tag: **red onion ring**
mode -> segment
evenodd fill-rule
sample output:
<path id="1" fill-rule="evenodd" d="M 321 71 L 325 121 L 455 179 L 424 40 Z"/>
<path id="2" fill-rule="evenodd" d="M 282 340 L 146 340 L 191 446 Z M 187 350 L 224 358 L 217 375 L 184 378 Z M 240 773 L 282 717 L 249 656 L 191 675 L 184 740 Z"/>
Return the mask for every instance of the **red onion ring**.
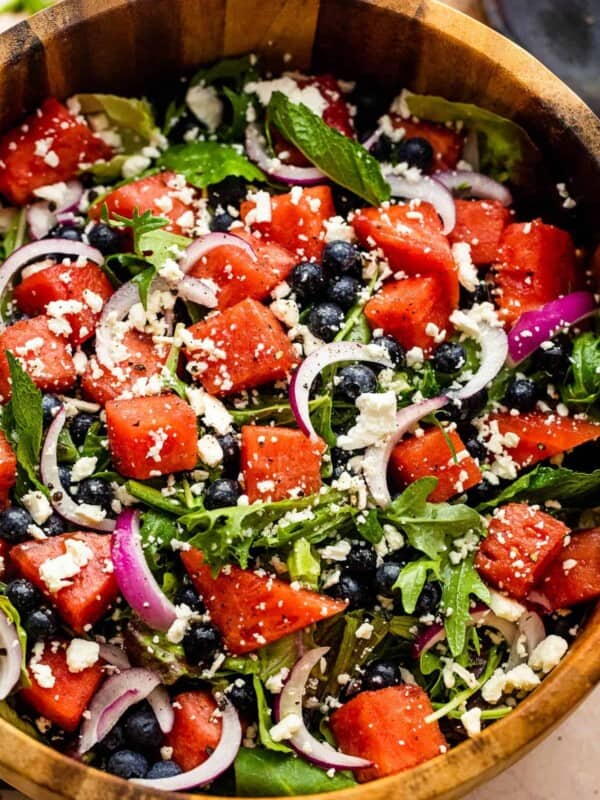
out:
<path id="1" fill-rule="evenodd" d="M 182 279 L 178 285 L 177 292 L 179 297 L 207 308 L 215 308 L 218 304 L 218 299 L 215 291 L 205 280 L 191 276 L 187 276 Z"/>
<path id="2" fill-rule="evenodd" d="M 509 669 L 523 662 L 533 651 L 546 635 L 545 627 L 542 618 L 534 611 L 528 609 L 520 618 L 517 623 L 518 632 L 511 648 L 508 664 Z M 525 636 L 527 656 L 523 656 L 519 654 L 519 641 L 521 636 Z"/>
<path id="3" fill-rule="evenodd" d="M 31 237 L 37 240 L 45 237 L 52 228 L 58 223 L 63 223 L 74 220 L 73 210 L 77 209 L 83 193 L 83 187 L 79 180 L 73 180 L 66 183 L 67 189 L 61 206 L 52 211 L 50 201 L 42 200 L 34 203 L 27 208 L 26 216 Z"/>
<path id="4" fill-rule="evenodd" d="M 498 201 L 505 206 L 511 206 L 513 197 L 507 187 L 482 173 L 466 170 L 448 170 L 435 172 L 435 179 L 441 183 L 450 191 L 456 191 L 468 186 L 466 193 L 470 196 L 485 199 Z"/>
<path id="5" fill-rule="evenodd" d="M 478 132 L 472 129 L 468 133 L 465 139 L 462 156 L 465 161 L 469 163 L 473 170 L 479 171 L 480 163 L 480 153 Z"/>
<path id="6" fill-rule="evenodd" d="M 169 601 L 160 588 L 146 561 L 143 551 L 139 525 L 139 511 L 127 508 L 117 518 L 114 533 L 111 540 L 111 557 L 114 567 L 114 574 L 122 594 L 131 607 L 146 624 L 154 630 L 167 631 L 177 617 L 174 605 Z"/>
<path id="7" fill-rule="evenodd" d="M 89 707 L 89 712 L 82 725 L 78 753 L 84 754 L 105 737 L 119 720 L 128 708 L 146 698 L 160 685 L 160 677 L 146 668 L 133 668 L 119 673 L 108 678 L 94 696 Z"/>
<path id="8" fill-rule="evenodd" d="M 114 359 L 111 354 L 111 346 L 115 335 L 111 332 L 111 328 L 117 322 L 121 322 L 127 315 L 133 306 L 140 301 L 139 286 L 131 280 L 122 286 L 112 295 L 104 306 L 95 331 L 95 344 L 96 356 L 99 363 L 109 368 L 120 361 Z"/>
<path id="9" fill-rule="evenodd" d="M 371 134 L 362 142 L 362 146 L 369 152 L 373 147 L 379 140 L 383 134 L 382 128 L 378 128 Z"/>
<path id="10" fill-rule="evenodd" d="M 504 638 L 511 647 L 517 636 L 517 628 L 516 624 L 500 618 L 486 607 L 479 606 L 471 611 L 472 624 L 496 629 Z M 436 624 L 423 629 L 412 644 L 412 658 L 418 658 L 437 644 L 447 638 L 444 626 L 440 624 Z"/>
<path id="11" fill-rule="evenodd" d="M 48 429 L 41 453 L 40 464 L 40 471 L 43 483 L 50 491 L 50 501 L 54 509 L 60 516 L 78 526 L 104 532 L 112 532 L 115 526 L 115 521 L 110 519 L 95 520 L 86 513 L 86 504 L 78 504 L 71 498 L 62 485 L 57 460 L 57 449 L 59 436 L 64 426 L 66 419 L 65 407 L 61 407 Z M 94 506 L 87 506 L 87 508 L 97 508 Z"/>
<path id="12" fill-rule="evenodd" d="M 381 507 L 388 506 L 391 500 L 387 479 L 388 462 L 395 446 L 411 427 L 429 414 L 443 407 L 448 401 L 447 397 L 442 396 L 426 400 L 409 406 L 398 411 L 396 418 L 396 428 L 383 442 L 375 444 L 366 449 L 363 460 L 362 469 L 369 491 L 375 503 Z"/>
<path id="13" fill-rule="evenodd" d="M 207 784 L 213 781 L 226 771 L 233 762 L 239 750 L 242 739 L 242 731 L 238 713 L 230 702 L 224 700 L 225 704 L 221 711 L 222 729 L 219 742 L 209 758 L 197 767 L 191 770 L 170 778 L 152 779 L 133 779 L 132 783 L 151 789 L 174 792 L 190 789 Z"/>
<path id="14" fill-rule="evenodd" d="M 235 234 L 223 232 L 213 232 L 202 237 L 191 243 L 185 250 L 179 259 L 178 263 L 181 271 L 185 274 L 203 257 L 217 248 L 225 246 L 238 248 L 243 251 L 250 257 L 253 262 L 257 262 L 257 256 L 250 243 Z"/>
<path id="15" fill-rule="evenodd" d="M 309 402 L 309 395 L 311 387 L 315 379 L 325 367 L 342 362 L 353 361 L 361 361 L 379 364 L 391 368 L 392 363 L 384 348 L 374 345 L 369 345 L 356 342 L 333 342 L 324 345 L 309 355 L 301 364 L 292 377 L 289 390 L 289 396 L 291 407 L 299 427 L 308 437 L 315 439 L 317 435 L 310 419 Z"/>
<path id="16" fill-rule="evenodd" d="M 266 150 L 264 138 L 255 124 L 249 124 L 246 129 L 245 144 L 248 157 L 263 171 L 272 178 L 281 182 L 293 185 L 308 186 L 319 184 L 327 180 L 327 176 L 322 171 L 315 167 L 300 167 L 292 165 L 284 165 L 276 158 L 271 157 Z"/>
<path id="17" fill-rule="evenodd" d="M 326 769 L 354 770 L 371 766 L 372 762 L 362 758 L 345 754 L 336 750 L 328 743 L 319 741 L 309 732 L 304 723 L 303 718 L 302 703 L 306 688 L 306 683 L 312 670 L 323 656 L 329 651 L 330 647 L 322 647 L 312 649 L 296 662 L 278 698 L 275 710 L 275 716 L 278 723 L 290 715 L 297 717 L 301 721 L 300 728 L 287 740 L 294 750 L 308 760 Z"/>
<path id="18" fill-rule="evenodd" d="M 104 643 L 99 644 L 99 655 L 102 660 L 111 665 L 116 667 L 121 670 L 129 669 L 131 665 L 128 656 L 124 650 L 117 646 Z"/>
<path id="19" fill-rule="evenodd" d="M 25 266 L 36 259 L 42 261 L 52 254 L 59 253 L 65 256 L 72 256 L 85 259 L 102 265 L 105 257 L 97 249 L 78 241 L 58 239 L 46 239 L 24 245 L 13 252 L 4 263 L 0 272 L 0 308 L 3 303 L 3 297 L 8 287 L 17 273 Z M 0 311 L 0 325 L 5 324 Z"/>
<path id="20" fill-rule="evenodd" d="M 480 365 L 477 371 L 466 384 L 459 389 L 449 391 L 447 394 L 450 400 L 464 400 L 474 395 L 488 385 L 496 376 L 502 368 L 507 359 L 509 347 L 507 333 L 501 328 L 493 327 L 485 323 L 480 323 L 477 339 L 480 345 Z"/>
<path id="21" fill-rule="evenodd" d="M 0 656 L 0 702 L 8 696 L 20 679 L 21 668 L 23 653 L 15 625 L 0 609 L 0 648 L 5 651 L 5 655 Z"/>
<path id="22" fill-rule="evenodd" d="M 456 208 L 454 200 L 449 190 L 436 177 L 423 176 L 418 180 L 414 181 L 391 174 L 385 174 L 385 178 L 391 187 L 391 196 L 412 199 L 418 199 L 429 203 L 435 208 L 443 223 L 443 232 L 446 236 L 454 229 L 456 222 Z"/>
<path id="23" fill-rule="evenodd" d="M 528 602 L 532 603 L 549 612 L 553 611 L 552 606 L 546 594 L 538 589 L 534 589 L 528 594 L 527 599 Z"/>
<path id="24" fill-rule="evenodd" d="M 568 327 L 597 312 L 598 308 L 593 293 L 585 291 L 578 291 L 549 302 L 535 310 L 526 312 L 521 315 L 509 333 L 508 340 L 510 363 L 516 366 L 538 349 L 542 343 L 549 340 L 559 331 Z"/>

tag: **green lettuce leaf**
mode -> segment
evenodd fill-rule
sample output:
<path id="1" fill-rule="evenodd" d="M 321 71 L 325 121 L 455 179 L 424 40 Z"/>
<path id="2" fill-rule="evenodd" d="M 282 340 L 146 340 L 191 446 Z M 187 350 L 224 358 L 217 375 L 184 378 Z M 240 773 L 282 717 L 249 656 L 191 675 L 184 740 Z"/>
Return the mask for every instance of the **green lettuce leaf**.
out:
<path id="1" fill-rule="evenodd" d="M 566 383 L 561 388 L 562 400 L 570 405 L 583 406 L 588 406 L 598 401 L 600 397 L 600 338 L 590 331 L 579 336 L 574 340 L 572 354 L 570 359 L 571 363 Z"/>
<path id="2" fill-rule="evenodd" d="M 260 741 L 263 746 L 269 750 L 285 753 L 291 752 L 289 747 L 283 743 L 275 741 L 271 736 L 270 729 L 273 725 L 271 710 L 266 698 L 265 691 L 262 682 L 256 674 L 253 677 L 253 685 L 257 700 L 258 726 L 258 732 Z"/>
<path id="3" fill-rule="evenodd" d="M 287 562 L 290 578 L 293 581 L 299 581 L 305 583 L 313 588 L 317 588 L 321 569 L 320 564 L 320 560 L 314 553 L 309 542 L 303 537 L 298 539 L 293 543 Z"/>
<path id="4" fill-rule="evenodd" d="M 293 104 L 282 92 L 274 92 L 268 106 L 267 117 L 268 123 L 274 125 L 286 139 L 300 150 L 304 156 L 336 183 L 343 186 L 375 206 L 390 198 L 390 188 L 383 176 L 379 162 L 361 145 L 330 127 L 319 117 L 302 104 Z"/>
<path id="5" fill-rule="evenodd" d="M 264 182 L 266 179 L 264 174 L 242 154 L 236 148 L 211 141 L 195 141 L 189 143 L 174 145 L 163 153 L 158 163 L 168 169 L 184 175 L 188 183 L 202 189 L 214 184 L 219 183 L 229 176 L 241 177 L 250 182 Z"/>
<path id="6" fill-rule="evenodd" d="M 510 180 L 516 183 L 523 182 L 524 175 L 540 158 L 539 151 L 525 130 L 513 121 L 473 104 L 450 101 L 442 97 L 430 95 L 407 94 L 406 101 L 411 114 L 423 119 L 441 123 L 463 121 L 465 128 L 478 132 L 480 151 L 481 171 L 500 181 Z"/>
<path id="7" fill-rule="evenodd" d="M 237 795 L 243 797 L 259 797 L 293 796 L 301 794 L 315 794 L 350 788 L 357 785 L 355 780 L 346 773 L 337 772 L 330 778 L 326 771 L 292 754 L 283 754 L 260 748 L 251 749 L 241 748 L 234 763 Z"/>

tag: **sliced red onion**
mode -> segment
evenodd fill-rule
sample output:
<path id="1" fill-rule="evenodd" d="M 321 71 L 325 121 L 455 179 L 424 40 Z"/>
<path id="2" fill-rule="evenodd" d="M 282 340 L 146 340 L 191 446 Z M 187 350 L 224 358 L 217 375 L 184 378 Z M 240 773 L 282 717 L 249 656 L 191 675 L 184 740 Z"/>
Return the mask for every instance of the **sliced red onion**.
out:
<path id="1" fill-rule="evenodd" d="M 545 638 L 546 634 L 545 627 L 542 618 L 534 611 L 527 610 L 517 622 L 517 633 L 512 645 L 508 663 L 508 669 L 516 666 L 526 660 L 541 641 Z M 526 654 L 521 653 L 522 642 L 525 646 Z"/>
<path id="2" fill-rule="evenodd" d="M 409 180 L 393 174 L 388 174 L 384 176 L 390 186 L 392 196 L 396 197 L 421 200 L 430 203 L 436 210 L 443 222 L 443 232 L 446 236 L 454 229 L 456 222 L 456 206 L 451 193 L 444 185 L 437 180 L 437 173 L 435 177 L 423 176 L 418 180 Z"/>
<path id="3" fill-rule="evenodd" d="M 141 668 L 133 668 L 109 677 L 95 695 L 89 707 L 89 712 L 82 725 L 78 752 L 83 755 L 104 738 L 119 720 L 128 708 L 148 697 L 160 684 L 160 679 L 158 675 L 147 669 Z"/>
<path id="4" fill-rule="evenodd" d="M 462 156 L 465 161 L 471 166 L 473 170 L 478 171 L 480 166 L 480 159 L 479 136 L 475 129 L 470 130 L 465 139 Z"/>
<path id="5" fill-rule="evenodd" d="M 312 384 L 321 371 L 328 366 L 342 362 L 359 361 L 379 364 L 388 367 L 393 365 L 385 349 L 377 345 L 354 342 L 333 342 L 324 345 L 316 350 L 307 357 L 293 375 L 290 385 L 289 394 L 291 407 L 299 427 L 306 435 L 312 438 L 318 438 L 310 419 L 309 404 L 309 395 Z"/>
<path id="6" fill-rule="evenodd" d="M 49 200 L 41 200 L 29 206 L 26 213 L 27 221 L 31 236 L 35 239 L 40 239 L 46 236 L 51 229 L 58 223 L 66 223 L 74 220 L 73 211 L 77 208 L 83 194 L 83 187 L 79 180 L 73 180 L 66 183 L 66 190 L 59 208 L 53 209 Z"/>
<path id="7" fill-rule="evenodd" d="M 86 504 L 78 504 L 69 495 L 62 485 L 57 460 L 57 449 L 59 436 L 64 426 L 66 419 L 66 413 L 63 406 L 55 416 L 48 429 L 41 454 L 40 463 L 40 471 L 43 483 L 50 491 L 50 501 L 54 509 L 60 516 L 78 526 L 104 532 L 111 532 L 115 527 L 115 521 L 110 519 L 97 519 L 97 513 L 99 507 Z"/>
<path id="8" fill-rule="evenodd" d="M 278 698 L 275 711 L 275 716 L 278 723 L 291 715 L 297 718 L 299 727 L 293 735 L 287 741 L 297 752 L 308 760 L 326 769 L 354 770 L 371 766 L 372 762 L 362 758 L 345 754 L 335 749 L 327 743 L 319 741 L 309 732 L 304 723 L 302 705 L 308 679 L 312 670 L 324 655 L 329 651 L 329 647 L 320 647 L 308 651 L 294 666 Z"/>
<path id="9" fill-rule="evenodd" d="M 229 701 L 225 700 L 224 705 L 220 712 L 222 725 L 221 736 L 218 744 L 208 759 L 194 769 L 169 778 L 153 779 L 136 779 L 131 782 L 147 788 L 171 792 L 182 791 L 205 785 L 213 781 L 226 771 L 233 762 L 239 750 L 242 739 L 242 729 L 237 711 Z"/>
<path id="10" fill-rule="evenodd" d="M 161 590 L 148 565 L 143 551 L 139 523 L 139 511 L 127 507 L 118 517 L 111 543 L 111 557 L 114 567 L 114 574 L 122 594 L 131 607 L 146 624 L 154 630 L 167 631 L 177 617 L 175 608 Z"/>
<path id="11" fill-rule="evenodd" d="M 379 140 L 383 134 L 382 128 L 377 128 L 369 137 L 362 142 L 363 147 L 369 152 Z"/>
<path id="12" fill-rule="evenodd" d="M 246 129 L 245 145 L 248 156 L 261 170 L 274 179 L 287 184 L 305 186 L 315 185 L 327 180 L 327 176 L 322 171 L 315 167 L 303 167 L 282 164 L 278 158 L 271 157 L 266 150 L 264 138 L 255 124 L 249 124 Z"/>
<path id="13" fill-rule="evenodd" d="M 400 410 L 396 416 L 396 430 L 382 442 L 374 445 L 366 449 L 363 460 L 362 469 L 370 494 L 377 505 L 381 507 L 387 506 L 391 501 L 387 478 L 388 463 L 395 446 L 410 428 L 426 416 L 443 407 L 448 402 L 447 398 L 442 396 L 416 403 Z"/>
<path id="14" fill-rule="evenodd" d="M 480 625 L 497 630 L 511 647 L 515 641 L 518 633 L 516 624 L 500 618 L 486 607 L 479 606 L 471 611 L 472 624 Z M 412 652 L 413 658 L 418 658 L 437 644 L 446 639 L 446 632 L 444 626 L 440 624 L 435 624 L 425 628 L 419 633 L 412 646 Z"/>
<path id="15" fill-rule="evenodd" d="M 224 232 L 213 232 L 202 237 L 196 240 L 186 248 L 178 262 L 180 270 L 186 274 L 203 257 L 212 251 L 221 247 L 225 246 L 237 248 L 243 251 L 255 262 L 257 261 L 257 256 L 250 243 L 235 234 Z"/>
<path id="16" fill-rule="evenodd" d="M 99 655 L 101 659 L 111 665 L 116 667 L 121 670 L 129 669 L 131 665 L 126 652 L 118 646 L 103 643 L 99 645 Z"/>
<path id="17" fill-rule="evenodd" d="M 29 263 L 38 260 L 42 261 L 52 254 L 60 253 L 62 255 L 85 259 L 101 265 L 104 259 L 100 251 L 81 242 L 65 239 L 45 239 L 27 244 L 14 251 L 4 263 L 0 272 L 0 308 L 2 307 L 5 292 L 18 272 Z M 4 321 L 0 313 L 0 324 L 4 326 Z"/>
<path id="18" fill-rule="evenodd" d="M 477 371 L 466 384 L 459 389 L 453 389 L 448 392 L 448 398 L 459 401 L 469 398 L 487 386 L 496 376 L 505 364 L 508 354 L 508 336 L 502 328 L 492 326 L 486 323 L 479 323 L 477 339 L 480 346 L 480 365 Z"/>
<path id="19" fill-rule="evenodd" d="M 191 276 L 185 276 L 178 285 L 177 292 L 179 297 L 207 308 L 213 308 L 217 307 L 218 303 L 217 295 L 214 288 L 209 285 L 205 280 Z"/>
<path id="20" fill-rule="evenodd" d="M 446 639 L 446 631 L 442 624 L 437 623 L 426 627 L 419 632 L 412 645 L 412 655 L 414 659 L 418 659 L 419 657 L 439 643 Z"/>
<path id="21" fill-rule="evenodd" d="M 114 333 L 112 329 L 116 323 L 124 320 L 133 306 L 140 302 L 139 287 L 135 282 L 129 281 L 119 288 L 110 298 L 104 306 L 96 328 L 95 339 L 96 356 L 100 364 L 110 367 L 120 362 L 112 352 L 114 340 Z"/>
<path id="22" fill-rule="evenodd" d="M 451 192 L 464 189 L 468 195 L 482 199 L 497 200 L 505 206 L 510 206 L 512 202 L 512 196 L 510 192 L 504 185 L 481 173 L 467 170 L 450 170 L 435 172 L 435 179 L 441 183 Z"/>
<path id="23" fill-rule="evenodd" d="M 509 333 L 508 338 L 509 354 L 511 363 L 516 366 L 536 351 L 544 342 L 549 340 L 560 331 L 597 312 L 598 308 L 593 293 L 585 291 L 578 291 L 547 303 L 535 310 L 523 313 Z"/>
<path id="24" fill-rule="evenodd" d="M 528 594 L 527 599 L 530 602 L 538 606 L 546 611 L 552 611 L 553 609 L 549 599 L 546 594 L 536 588 Z"/>
<path id="25" fill-rule="evenodd" d="M 20 679 L 21 666 L 23 654 L 15 624 L 0 610 L 0 648 L 5 654 L 0 656 L 0 702 L 8 696 Z"/>

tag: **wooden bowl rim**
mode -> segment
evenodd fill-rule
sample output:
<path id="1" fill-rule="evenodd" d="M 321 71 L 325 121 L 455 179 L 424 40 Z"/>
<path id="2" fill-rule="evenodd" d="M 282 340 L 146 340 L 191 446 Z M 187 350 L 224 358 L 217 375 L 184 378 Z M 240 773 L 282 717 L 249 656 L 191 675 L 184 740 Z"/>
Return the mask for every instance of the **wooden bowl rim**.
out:
<path id="1" fill-rule="evenodd" d="M 465 741 L 445 754 L 409 771 L 341 791 L 298 797 L 302 800 L 321 797 L 332 800 L 382 800 L 393 797 L 415 800 L 437 800 L 457 798 L 516 761 L 543 738 L 575 708 L 600 680 L 600 602 L 591 614 L 584 629 L 561 664 L 508 716 L 494 723 L 475 738 Z M 555 116 L 572 129 L 589 155 L 600 164 L 600 120 L 582 100 L 546 67 L 517 45 L 481 23 L 435 0 L 407 4 L 401 0 L 355 0 L 366 5 L 387 9 L 401 16 L 417 16 L 420 24 L 454 40 L 485 59 L 494 59 L 544 105 L 555 110 Z M 82 800 L 80 792 L 66 790 L 60 776 L 68 774 L 98 791 L 105 791 L 109 800 L 157 800 L 162 797 L 183 800 L 193 800 L 201 795 L 150 792 L 76 761 L 31 738 L 0 718 L 0 771 L 7 780 L 33 796 L 36 789 L 44 791 L 44 800 Z M 135 5 L 138 0 L 103 0 L 102 5 L 81 0 L 65 0 L 0 35 L 9 44 L 5 52 L 17 52 L 30 33 L 44 41 L 65 33 L 65 19 L 85 19 L 86 23 L 110 11 Z M 8 753 L 25 750 L 41 774 L 49 776 L 47 781 L 36 780 L 27 772 L 11 766 Z M 11 58 L 2 58 L 0 62 L 0 73 L 11 68 Z"/>

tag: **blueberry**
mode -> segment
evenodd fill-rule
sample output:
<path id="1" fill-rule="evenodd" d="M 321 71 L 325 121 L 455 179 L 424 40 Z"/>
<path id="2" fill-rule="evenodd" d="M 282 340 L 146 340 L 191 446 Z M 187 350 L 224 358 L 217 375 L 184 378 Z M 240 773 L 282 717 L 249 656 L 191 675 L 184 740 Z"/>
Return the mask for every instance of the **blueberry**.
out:
<path id="1" fill-rule="evenodd" d="M 486 302 L 493 302 L 492 293 L 492 286 L 488 283 L 484 281 L 480 281 L 473 292 L 469 292 L 462 286 L 460 290 L 460 308 L 471 308 L 474 304 L 478 304 Z"/>
<path id="2" fill-rule="evenodd" d="M 370 83 L 360 82 L 355 87 L 349 97 L 349 102 L 353 105 L 356 110 L 354 121 L 356 129 L 361 133 L 367 132 L 373 129 L 376 124 L 378 119 L 384 114 L 389 106 L 389 98 L 387 93 L 383 93 Z"/>
<path id="3" fill-rule="evenodd" d="M 367 605 L 370 599 L 369 586 L 360 581 L 357 576 L 345 571 L 341 575 L 338 582 L 328 589 L 330 596 L 349 602 L 348 603 L 349 610 L 361 608 Z"/>
<path id="4" fill-rule="evenodd" d="M 251 680 L 244 677 L 237 677 L 225 690 L 226 696 L 239 712 L 248 715 L 252 713 L 256 706 L 256 697 Z"/>
<path id="5" fill-rule="evenodd" d="M 110 226 L 104 223 L 97 223 L 88 231 L 87 236 L 89 244 L 97 249 L 104 255 L 109 255 L 119 252 L 121 245 L 120 235 L 117 229 Z"/>
<path id="6" fill-rule="evenodd" d="M 98 422 L 98 417 L 95 416 L 88 413 L 78 413 L 71 421 L 69 427 L 69 432 L 74 443 L 77 447 L 81 447 L 84 443 L 88 432 L 92 426 Z"/>
<path id="7" fill-rule="evenodd" d="M 107 754 L 112 753 L 124 747 L 125 743 L 125 736 L 123 727 L 121 723 L 117 723 L 113 727 L 100 742 L 98 746 L 101 751 Z"/>
<path id="8" fill-rule="evenodd" d="M 420 594 L 415 607 L 415 615 L 420 616 L 437 613 L 438 608 L 441 600 L 442 592 L 440 584 L 435 582 L 425 584 Z"/>
<path id="9" fill-rule="evenodd" d="M 371 154 L 378 160 L 384 162 L 391 162 L 394 156 L 395 151 L 394 144 L 391 139 L 385 134 L 381 134 L 370 149 Z"/>
<path id="10" fill-rule="evenodd" d="M 159 761 L 152 765 L 146 775 L 146 779 L 149 780 L 175 777 L 183 772 L 181 769 L 174 761 L 166 760 L 168 761 Z"/>
<path id="11" fill-rule="evenodd" d="M 120 750 L 112 754 L 109 758 L 106 765 L 107 771 L 116 776 L 127 780 L 132 779 L 140 779 L 145 777 L 149 769 L 149 765 L 147 759 L 140 753 L 129 750 Z"/>
<path id="12" fill-rule="evenodd" d="M 455 342 L 444 342 L 439 345 L 433 356 L 433 362 L 435 369 L 443 373 L 450 374 L 457 372 L 464 367 L 466 360 L 466 354 L 464 348 L 459 344 Z"/>
<path id="13" fill-rule="evenodd" d="M 210 230 L 214 232 L 228 232 L 235 219 L 232 215 L 227 212 L 222 212 L 224 213 L 217 214 L 213 217 L 210 223 Z"/>
<path id="14" fill-rule="evenodd" d="M 311 333 L 318 338 L 326 342 L 331 342 L 340 331 L 344 322 L 344 311 L 337 305 L 329 302 L 325 302 L 314 306 L 309 313 L 308 326 Z"/>
<path id="15" fill-rule="evenodd" d="M 480 440 L 475 435 L 464 440 L 465 448 L 473 458 L 481 462 L 485 461 L 487 454 L 486 448 Z"/>
<path id="16" fill-rule="evenodd" d="M 500 491 L 499 487 L 493 485 L 484 479 L 478 484 L 471 488 L 468 493 L 468 505 L 475 506 L 487 501 L 496 495 Z"/>
<path id="17" fill-rule="evenodd" d="M 237 176 L 229 176 L 220 183 L 214 185 L 209 188 L 209 199 L 211 207 L 215 208 L 220 205 L 223 209 L 229 206 L 238 207 L 243 200 L 245 200 L 247 192 L 247 183 L 245 179 Z"/>
<path id="18" fill-rule="evenodd" d="M 65 532 L 66 529 L 64 520 L 57 513 L 52 513 L 48 519 L 41 527 L 45 535 L 50 537 L 59 535 Z"/>
<path id="19" fill-rule="evenodd" d="M 197 118 L 190 112 L 186 110 L 186 112 L 180 115 L 177 120 L 168 131 L 168 137 L 171 142 L 180 143 L 188 141 L 185 135 L 194 133 L 199 134 L 200 124 Z"/>
<path id="20" fill-rule="evenodd" d="M 162 738 L 161 730 L 155 715 L 151 708 L 146 704 L 141 704 L 131 710 L 124 722 L 124 731 L 126 739 L 129 745 L 135 748 L 143 751 L 154 750 L 160 742 Z"/>
<path id="21" fill-rule="evenodd" d="M 361 394 L 375 392 L 377 388 L 377 377 L 374 371 L 369 367 L 363 364 L 347 365 L 339 371 L 336 392 L 353 403 Z"/>
<path id="22" fill-rule="evenodd" d="M 421 137 L 412 137 L 401 140 L 396 149 L 395 158 L 399 163 L 406 163 L 411 167 L 416 167 L 425 172 L 431 168 L 434 158 L 434 151 L 432 146 L 429 141 Z"/>
<path id="23" fill-rule="evenodd" d="M 525 378 L 516 378 L 508 387 L 504 399 L 505 404 L 511 408 L 514 408 L 521 412 L 527 412 L 531 411 L 535 408 L 538 397 L 538 393 L 536 385 L 532 380 Z"/>
<path id="24" fill-rule="evenodd" d="M 71 491 L 71 486 L 73 485 L 71 469 L 65 465 L 59 465 L 59 475 L 60 481 L 62 486 L 65 490 L 70 496 L 74 496 L 76 493 L 76 488 L 75 491 Z"/>
<path id="25" fill-rule="evenodd" d="M 375 586 L 377 594 L 387 597 L 393 596 L 393 587 L 399 575 L 403 565 L 395 561 L 389 561 L 383 563 L 377 570 L 375 576 Z"/>
<path id="26" fill-rule="evenodd" d="M 12 506 L 0 513 L 0 537 L 11 544 L 17 544 L 31 537 L 27 529 L 33 524 L 33 519 L 25 509 L 16 506 Z"/>
<path id="27" fill-rule="evenodd" d="M 56 395 L 48 394 L 44 394 L 42 399 L 43 427 L 48 427 L 50 425 L 59 409 L 62 407 L 62 403 Z"/>
<path id="28" fill-rule="evenodd" d="M 353 574 L 373 576 L 377 568 L 377 554 L 371 545 L 366 542 L 360 542 L 353 545 L 347 556 L 345 564 L 346 569 Z"/>
<path id="29" fill-rule="evenodd" d="M 222 466 L 223 476 L 231 478 L 236 478 L 240 471 L 240 448 L 239 441 L 231 434 L 227 434 L 217 437 L 220 446 L 223 453 Z"/>
<path id="30" fill-rule="evenodd" d="M 209 623 L 192 623 L 184 637 L 183 642 L 183 647 L 187 661 L 191 664 L 206 665 L 210 663 L 222 645 L 221 636 L 217 628 L 213 625 Z"/>
<path id="31" fill-rule="evenodd" d="M 346 275 L 343 275 L 331 280 L 328 286 L 327 293 L 328 299 L 345 310 L 350 309 L 354 304 L 361 286 L 360 282 L 354 278 Z"/>
<path id="32" fill-rule="evenodd" d="M 344 275 L 348 275 L 355 278 L 361 278 L 362 272 L 362 264 L 360 254 L 357 248 L 352 244 L 343 240 L 338 240 L 327 243 L 323 251 L 322 258 L 323 269 L 329 277 Z"/>
<path id="33" fill-rule="evenodd" d="M 399 684 L 399 676 L 397 666 L 391 663 L 384 661 L 376 661 L 369 664 L 366 668 L 364 673 L 363 682 L 364 688 L 368 690 L 376 690 L 390 687 Z"/>
<path id="34" fill-rule="evenodd" d="M 101 506 L 107 513 L 111 511 L 112 503 L 114 499 L 113 491 L 108 483 L 98 478 L 88 478 L 79 483 L 77 491 L 77 502 Z"/>
<path id="35" fill-rule="evenodd" d="M 537 366 L 548 373 L 555 380 L 563 380 L 570 365 L 570 358 L 572 351 L 572 345 L 568 338 L 563 336 L 555 338 L 551 343 L 551 347 L 541 348 L 536 353 Z"/>
<path id="36" fill-rule="evenodd" d="M 204 613 L 205 607 L 203 602 L 193 586 L 189 584 L 185 584 L 179 589 L 174 598 L 175 605 L 185 605 L 189 608 L 199 613 Z"/>
<path id="37" fill-rule="evenodd" d="M 393 337 L 389 335 L 384 335 L 380 336 L 372 337 L 371 343 L 383 348 L 387 353 L 390 358 L 395 369 L 399 370 L 404 368 L 406 365 L 406 355 L 404 347 Z"/>
<path id="38" fill-rule="evenodd" d="M 24 620 L 23 624 L 29 639 L 33 642 L 51 637 L 56 633 L 58 626 L 57 619 L 55 613 L 51 608 L 43 607 L 32 611 Z"/>
<path id="39" fill-rule="evenodd" d="M 368 204 L 364 199 L 346 189 L 338 185 L 332 185 L 332 192 L 334 205 L 337 215 L 346 218 L 351 211 L 367 206 Z"/>
<path id="40" fill-rule="evenodd" d="M 6 588 L 6 594 L 9 600 L 19 613 L 20 616 L 23 617 L 35 610 L 41 600 L 41 596 L 38 591 L 31 582 L 23 578 L 19 578 L 10 582 Z"/>
<path id="41" fill-rule="evenodd" d="M 320 299 L 325 289 L 325 282 L 322 268 L 318 263 L 306 261 L 303 261 L 295 265 L 291 273 L 289 280 L 290 285 L 295 293 L 299 304 L 305 304 Z"/>
<path id="42" fill-rule="evenodd" d="M 488 401 L 488 396 L 487 389 L 483 389 L 472 396 L 457 403 L 451 402 L 438 412 L 438 418 L 458 423 L 462 423 L 474 418 L 484 409 Z"/>
<path id="43" fill-rule="evenodd" d="M 65 239 L 72 241 L 81 241 L 83 233 L 81 229 L 72 225 L 65 225 L 59 224 L 50 230 L 47 238 Z"/>
<path id="44" fill-rule="evenodd" d="M 341 448 L 333 447 L 330 452 L 333 470 L 333 478 L 339 478 L 342 473 L 346 471 L 348 462 L 354 454 L 352 450 L 342 450 Z"/>
<path id="45" fill-rule="evenodd" d="M 206 488 L 204 496 L 204 504 L 206 509 L 211 510 L 224 507 L 235 506 L 240 494 L 240 488 L 239 484 L 236 480 L 223 478 L 225 479 L 217 479 Z"/>

